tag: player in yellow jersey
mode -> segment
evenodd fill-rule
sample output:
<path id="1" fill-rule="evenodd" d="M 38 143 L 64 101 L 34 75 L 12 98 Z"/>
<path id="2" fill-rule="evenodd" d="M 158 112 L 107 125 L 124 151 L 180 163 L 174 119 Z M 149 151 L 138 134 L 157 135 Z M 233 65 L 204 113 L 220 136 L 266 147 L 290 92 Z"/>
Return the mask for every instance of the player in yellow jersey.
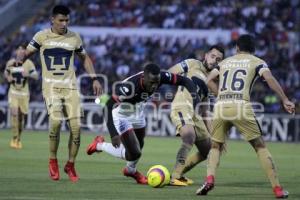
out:
<path id="1" fill-rule="evenodd" d="M 212 144 L 208 159 L 207 172 L 207 176 L 205 182 L 196 192 L 197 195 L 206 195 L 214 186 L 215 173 L 220 159 L 220 150 L 225 141 L 228 131 L 234 125 L 244 137 L 252 146 L 255 150 L 260 162 L 270 181 L 276 198 L 288 198 L 288 192 L 283 190 L 279 182 L 275 166 L 273 159 L 264 142 L 261 134 L 261 130 L 256 118 L 250 102 L 250 93 L 253 85 L 257 77 L 262 77 L 267 83 L 271 89 L 277 93 L 281 100 L 284 108 L 289 113 L 294 113 L 295 109 L 294 103 L 290 101 L 285 94 L 277 81 L 273 76 L 266 62 L 253 55 L 255 48 L 255 43 L 254 38 L 250 35 L 241 35 L 237 41 L 237 51 L 236 55 L 227 58 L 220 63 L 218 68 L 214 69 L 208 78 L 208 83 L 219 75 L 219 88 L 217 100 L 214 110 L 212 137 Z"/>
<path id="2" fill-rule="evenodd" d="M 76 182 L 79 178 L 75 170 L 74 164 L 80 145 L 80 119 L 82 115 L 80 104 L 79 92 L 77 86 L 74 65 L 74 57 L 76 53 L 82 61 L 85 69 L 93 81 L 93 85 L 94 95 L 99 96 L 101 91 L 101 86 L 95 75 L 94 67 L 90 58 L 82 46 L 82 40 L 78 34 L 68 29 L 70 9 L 63 5 L 57 5 L 52 9 L 51 28 L 45 29 L 36 33 L 28 46 L 25 54 L 25 58 L 39 51 L 41 63 L 42 63 L 43 95 L 49 115 L 49 144 L 50 148 L 49 171 L 50 178 L 53 180 L 59 180 L 60 177 L 57 159 L 57 154 L 61 124 L 62 119 L 67 119 L 70 131 L 69 144 L 69 158 L 64 168 L 69 177 L 72 182 Z"/>
<path id="3" fill-rule="evenodd" d="M 182 175 L 191 169 L 200 162 L 206 160 L 210 147 L 210 137 L 211 123 L 207 115 L 208 101 L 207 95 L 208 91 L 202 92 L 206 94 L 201 100 L 205 108 L 202 112 L 202 117 L 193 110 L 192 97 L 188 91 L 184 87 L 179 87 L 172 103 L 171 118 L 176 127 L 176 134 L 181 137 L 182 143 L 177 153 L 176 162 L 171 178 L 170 185 L 179 186 L 186 186 L 194 182 Z M 223 59 L 224 55 L 224 49 L 216 45 L 212 45 L 205 54 L 203 61 L 201 61 L 194 59 L 187 59 L 173 66 L 173 67 L 168 70 L 173 73 L 180 74 L 189 78 L 197 85 L 205 84 L 206 78 L 215 65 Z M 194 154 L 188 156 L 194 143 L 199 151 Z M 208 88 L 199 86 L 199 88 Z"/>
<path id="4" fill-rule="evenodd" d="M 10 147 L 18 149 L 22 148 L 21 138 L 21 134 L 23 129 L 24 123 L 25 118 L 28 112 L 30 93 L 29 94 L 28 77 L 37 80 L 38 78 L 38 74 L 32 61 L 28 58 L 22 65 L 19 61 L 20 55 L 21 57 L 27 47 L 24 45 L 19 45 L 15 52 L 15 56 L 8 61 L 6 65 L 6 68 L 4 73 L 6 78 L 10 84 L 8 96 L 8 100 L 10 109 L 11 121 L 12 132 L 13 136 L 10 142 Z"/>

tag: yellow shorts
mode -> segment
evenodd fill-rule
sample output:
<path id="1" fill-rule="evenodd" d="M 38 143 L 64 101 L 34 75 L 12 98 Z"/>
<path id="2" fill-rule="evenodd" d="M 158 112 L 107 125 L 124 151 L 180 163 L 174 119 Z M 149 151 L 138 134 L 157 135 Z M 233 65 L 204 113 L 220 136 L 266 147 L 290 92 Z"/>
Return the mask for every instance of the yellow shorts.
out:
<path id="1" fill-rule="evenodd" d="M 209 134 L 210 135 L 205 125 L 201 116 L 194 114 L 194 112 L 189 109 L 185 109 L 184 108 L 180 109 L 172 109 L 171 111 L 171 115 L 170 115 L 172 122 L 176 127 L 176 134 L 177 136 L 180 135 L 180 129 L 185 125 L 190 125 L 194 126 L 196 135 L 196 140 L 203 140 L 209 138 Z"/>
<path id="2" fill-rule="evenodd" d="M 29 109 L 29 95 L 20 95 L 12 94 L 10 91 L 8 95 L 8 99 L 9 107 L 12 108 L 20 108 L 21 112 L 25 114 L 27 114 Z"/>
<path id="3" fill-rule="evenodd" d="M 251 103 L 244 101 L 234 102 L 216 102 L 214 109 L 214 113 L 212 127 L 213 125 L 212 136 L 212 140 L 217 142 L 224 143 L 227 136 L 228 132 L 232 126 L 235 126 L 237 129 L 243 136 L 245 140 L 249 141 L 256 138 L 261 136 L 261 129 L 256 119 L 252 108 Z"/>
<path id="4" fill-rule="evenodd" d="M 62 88 L 53 88 L 51 89 L 43 89 L 43 95 L 49 116 L 58 117 L 61 119 L 66 119 L 79 118 L 83 116 L 83 113 L 80 104 L 80 98 L 78 90 L 74 89 Z"/>

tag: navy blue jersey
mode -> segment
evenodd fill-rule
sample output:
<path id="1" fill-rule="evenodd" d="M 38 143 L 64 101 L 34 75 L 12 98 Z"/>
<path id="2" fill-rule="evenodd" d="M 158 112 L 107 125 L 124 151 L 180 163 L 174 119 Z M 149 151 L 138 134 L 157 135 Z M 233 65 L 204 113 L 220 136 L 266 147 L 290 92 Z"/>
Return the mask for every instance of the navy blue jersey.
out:
<path id="1" fill-rule="evenodd" d="M 154 92 L 149 92 L 145 91 L 143 83 L 143 79 L 144 73 L 140 72 L 126 79 L 122 82 L 117 84 L 114 88 L 113 95 L 114 100 L 118 102 L 125 102 L 135 104 L 140 102 L 147 101 L 149 98 L 153 93 Z M 159 87 L 163 84 L 174 85 L 178 85 L 177 81 L 177 77 L 178 75 L 170 73 L 171 72 L 161 72 L 160 75 L 160 83 L 158 87 Z"/>

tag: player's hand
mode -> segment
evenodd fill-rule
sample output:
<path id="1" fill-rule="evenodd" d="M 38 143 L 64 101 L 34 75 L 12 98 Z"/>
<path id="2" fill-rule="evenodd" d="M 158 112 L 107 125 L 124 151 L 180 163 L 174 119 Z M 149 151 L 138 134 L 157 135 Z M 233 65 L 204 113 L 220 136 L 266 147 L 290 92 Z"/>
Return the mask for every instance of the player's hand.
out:
<path id="1" fill-rule="evenodd" d="M 287 99 L 283 101 L 283 106 L 286 111 L 291 114 L 295 113 L 295 104 Z"/>
<path id="2" fill-rule="evenodd" d="M 23 71 L 22 72 L 22 76 L 24 77 L 28 77 L 29 75 L 29 73 L 25 70 Z"/>
<path id="3" fill-rule="evenodd" d="M 10 75 L 9 74 L 6 78 L 9 83 L 11 83 L 13 81 L 13 77 Z"/>
<path id="4" fill-rule="evenodd" d="M 93 83 L 93 91 L 95 96 L 100 96 L 102 93 L 102 87 L 99 81 L 98 80 L 94 80 Z"/>
<path id="5" fill-rule="evenodd" d="M 115 136 L 111 138 L 112 145 L 116 148 L 118 148 L 120 146 L 121 142 L 120 136 L 118 135 Z"/>

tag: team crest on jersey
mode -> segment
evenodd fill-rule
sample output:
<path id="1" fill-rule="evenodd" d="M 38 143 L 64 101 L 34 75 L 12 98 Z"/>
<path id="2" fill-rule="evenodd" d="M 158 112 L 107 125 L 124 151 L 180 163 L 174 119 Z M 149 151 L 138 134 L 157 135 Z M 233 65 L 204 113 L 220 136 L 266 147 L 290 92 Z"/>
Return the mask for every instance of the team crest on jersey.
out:
<path id="1" fill-rule="evenodd" d="M 127 87 L 123 86 L 121 87 L 120 88 L 120 92 L 125 95 L 128 95 L 126 94 L 130 91 L 129 90 Z"/>

